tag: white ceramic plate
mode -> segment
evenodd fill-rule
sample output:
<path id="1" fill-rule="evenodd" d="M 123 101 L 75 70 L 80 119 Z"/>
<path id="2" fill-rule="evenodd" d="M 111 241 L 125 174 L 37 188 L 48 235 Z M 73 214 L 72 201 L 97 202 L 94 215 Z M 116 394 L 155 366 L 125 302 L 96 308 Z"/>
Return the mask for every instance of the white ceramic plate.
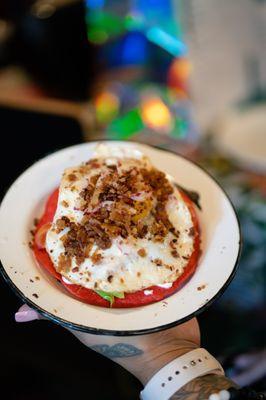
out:
<path id="1" fill-rule="evenodd" d="M 178 183 L 186 188 L 199 192 L 202 211 L 198 212 L 202 234 L 202 254 L 198 268 L 188 283 L 180 290 L 165 300 L 146 306 L 128 309 L 111 309 L 92 306 L 75 299 L 68 294 L 65 289 L 37 265 L 28 244 L 30 237 L 30 231 L 34 217 L 41 215 L 46 199 L 53 189 L 59 185 L 61 174 L 65 168 L 89 159 L 95 146 L 95 141 L 64 149 L 42 159 L 27 170 L 16 180 L 7 193 L 0 208 L 0 250 L 3 276 L 22 300 L 56 323 L 70 328 L 97 334 L 122 335 L 135 335 L 153 332 L 177 325 L 191 318 L 209 306 L 227 287 L 235 273 L 240 250 L 240 235 L 239 226 L 235 212 L 227 196 L 214 180 L 201 168 L 180 156 L 145 145 L 127 142 L 108 142 L 108 146 L 134 146 L 150 157 L 156 167 L 171 175 Z M 204 289 L 198 290 L 202 285 Z"/>

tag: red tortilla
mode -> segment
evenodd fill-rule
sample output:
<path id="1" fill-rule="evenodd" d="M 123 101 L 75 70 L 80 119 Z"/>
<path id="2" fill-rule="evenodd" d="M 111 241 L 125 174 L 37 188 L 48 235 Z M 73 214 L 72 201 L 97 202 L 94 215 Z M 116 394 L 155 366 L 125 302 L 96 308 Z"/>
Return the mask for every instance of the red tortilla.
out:
<path id="1" fill-rule="evenodd" d="M 189 280 L 196 270 L 200 253 L 200 242 L 199 225 L 198 220 L 194 206 L 192 202 L 184 192 L 180 191 L 182 197 L 189 209 L 192 219 L 195 233 L 194 238 L 194 250 L 186 266 L 182 275 L 173 283 L 172 287 L 166 289 L 156 286 L 152 286 L 144 290 L 151 290 L 154 292 L 149 295 L 145 295 L 143 290 L 132 293 L 125 293 L 124 299 L 116 298 L 112 307 L 115 308 L 123 308 L 136 307 L 145 305 L 160 301 L 176 292 L 179 289 Z M 76 298 L 86 303 L 103 307 L 110 307 L 110 303 L 99 295 L 94 291 L 75 284 L 68 284 L 63 281 L 61 275 L 56 271 L 50 258 L 45 249 L 39 249 L 34 242 L 33 250 L 38 263 L 57 279 L 61 281 L 62 285 Z M 57 188 L 51 195 L 47 201 L 44 213 L 39 222 L 36 228 L 36 232 L 45 224 L 52 221 L 56 211 L 59 192 Z"/>

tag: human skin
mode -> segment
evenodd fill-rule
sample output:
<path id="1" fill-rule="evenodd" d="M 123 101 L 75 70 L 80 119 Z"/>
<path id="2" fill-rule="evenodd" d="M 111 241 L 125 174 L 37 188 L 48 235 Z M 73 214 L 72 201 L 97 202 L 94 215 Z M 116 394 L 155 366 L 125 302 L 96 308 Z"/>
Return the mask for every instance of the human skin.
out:
<path id="1" fill-rule="evenodd" d="M 87 347 L 111 359 L 123 367 L 139 379 L 144 386 L 150 380 L 152 376 L 164 366 L 176 358 L 188 352 L 200 347 L 200 330 L 197 320 L 194 318 L 189 321 L 176 327 L 163 331 L 146 335 L 122 337 L 101 335 L 94 335 L 74 330 L 70 330 L 76 338 L 82 342 Z M 173 395 L 171 399 L 201 400 L 202 399 L 206 400 L 211 394 L 236 385 L 224 376 L 208 375 L 195 379 L 184 386 Z M 16 320 L 19 322 L 25 322 L 37 319 L 42 319 L 38 313 L 24 305 L 16 314 Z"/>

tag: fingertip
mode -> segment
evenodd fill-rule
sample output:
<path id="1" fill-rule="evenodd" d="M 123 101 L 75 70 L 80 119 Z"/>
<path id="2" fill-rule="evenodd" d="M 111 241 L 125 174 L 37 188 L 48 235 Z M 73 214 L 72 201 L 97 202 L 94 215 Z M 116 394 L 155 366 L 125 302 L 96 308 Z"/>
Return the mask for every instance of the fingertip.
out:
<path id="1" fill-rule="evenodd" d="M 19 309 L 15 314 L 15 321 L 20 323 L 21 322 L 27 322 L 40 319 L 40 316 L 37 311 L 36 311 L 32 309 L 28 306 L 24 304 L 24 305 L 19 308 Z"/>

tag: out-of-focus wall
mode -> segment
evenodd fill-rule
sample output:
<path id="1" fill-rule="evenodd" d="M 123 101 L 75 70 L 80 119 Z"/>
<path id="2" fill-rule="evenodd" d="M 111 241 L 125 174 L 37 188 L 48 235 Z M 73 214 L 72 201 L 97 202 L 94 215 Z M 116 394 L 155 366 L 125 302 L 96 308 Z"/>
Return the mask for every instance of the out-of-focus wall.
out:
<path id="1" fill-rule="evenodd" d="M 206 131 L 215 118 L 219 117 L 234 105 L 251 97 L 255 97 L 266 90 L 266 1 L 260 0 L 181 0 L 181 19 L 185 35 L 185 39 L 189 47 L 189 54 L 193 69 L 191 77 L 191 92 L 196 110 L 196 117 L 202 130 Z"/>

